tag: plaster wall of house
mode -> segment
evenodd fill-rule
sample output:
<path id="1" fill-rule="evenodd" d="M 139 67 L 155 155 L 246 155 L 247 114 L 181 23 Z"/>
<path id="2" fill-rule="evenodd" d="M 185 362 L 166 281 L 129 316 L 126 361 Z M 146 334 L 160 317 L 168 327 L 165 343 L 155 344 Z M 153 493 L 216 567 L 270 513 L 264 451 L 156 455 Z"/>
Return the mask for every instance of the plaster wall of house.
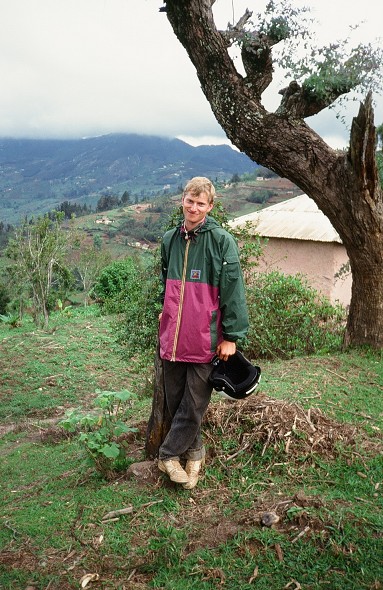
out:
<path id="1" fill-rule="evenodd" d="M 264 248 L 263 256 L 259 260 L 259 271 L 267 271 L 278 270 L 284 274 L 294 275 L 298 273 L 305 275 L 310 285 L 325 295 L 333 304 L 336 300 L 346 306 L 349 304 L 351 295 L 351 275 L 337 280 L 335 275 L 348 260 L 344 245 L 334 242 L 324 242 L 278 238 L 269 238 Z"/>
<path id="2" fill-rule="evenodd" d="M 338 243 L 334 243 L 334 287 L 332 301 L 338 300 L 342 304 L 347 307 L 350 303 L 351 297 L 352 279 L 351 272 L 348 267 L 348 262 L 349 260 L 345 249 L 343 245 Z M 335 277 L 341 270 L 340 277 Z"/>

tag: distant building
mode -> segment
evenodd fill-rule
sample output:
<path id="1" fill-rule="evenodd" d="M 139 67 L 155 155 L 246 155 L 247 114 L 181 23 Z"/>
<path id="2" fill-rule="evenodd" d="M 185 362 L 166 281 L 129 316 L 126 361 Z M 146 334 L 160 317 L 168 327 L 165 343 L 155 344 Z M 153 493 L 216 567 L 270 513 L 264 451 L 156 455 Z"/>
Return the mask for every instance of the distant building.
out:
<path id="1" fill-rule="evenodd" d="M 335 276 L 348 261 L 348 256 L 340 238 L 328 219 L 318 208 L 314 201 L 306 195 L 302 194 L 296 197 L 253 213 L 245 215 L 235 219 L 231 223 L 232 227 L 244 225 L 247 221 L 251 223 L 251 233 L 257 234 L 268 239 L 263 255 L 260 260 L 259 271 L 265 271 L 278 270 L 284 274 L 293 275 L 300 273 L 306 276 L 309 284 L 329 298 L 332 303 L 338 301 L 346 306 L 350 303 L 352 279 L 350 273 L 340 279 Z"/>
<path id="2" fill-rule="evenodd" d="M 95 223 L 98 224 L 103 224 L 108 225 L 113 223 L 113 220 L 109 219 L 107 216 L 103 216 L 100 218 L 95 220 Z"/>

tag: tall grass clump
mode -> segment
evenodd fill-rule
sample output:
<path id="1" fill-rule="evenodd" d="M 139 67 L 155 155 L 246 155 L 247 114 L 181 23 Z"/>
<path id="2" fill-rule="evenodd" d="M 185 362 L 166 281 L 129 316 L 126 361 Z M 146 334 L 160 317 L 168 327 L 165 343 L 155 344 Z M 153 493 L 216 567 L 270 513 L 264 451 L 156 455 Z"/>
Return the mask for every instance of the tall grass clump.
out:
<path id="1" fill-rule="evenodd" d="M 342 344 L 345 320 L 345 310 L 340 304 L 332 305 L 327 298 L 319 294 L 315 289 L 310 286 L 304 276 L 297 275 L 291 276 L 275 271 L 268 273 L 258 273 L 253 275 L 253 279 L 247 287 L 247 299 L 250 322 L 250 327 L 244 347 L 251 358 L 263 357 L 276 358 L 287 358 L 321 352 L 338 351 Z"/>

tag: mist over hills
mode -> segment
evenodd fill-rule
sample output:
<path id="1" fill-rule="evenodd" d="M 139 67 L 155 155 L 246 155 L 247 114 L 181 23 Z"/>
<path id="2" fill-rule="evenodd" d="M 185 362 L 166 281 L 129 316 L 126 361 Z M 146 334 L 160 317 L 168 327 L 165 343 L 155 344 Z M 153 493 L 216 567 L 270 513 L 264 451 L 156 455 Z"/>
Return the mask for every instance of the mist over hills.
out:
<path id="1" fill-rule="evenodd" d="M 124 191 L 141 200 L 165 192 L 174 192 L 194 175 L 208 176 L 214 181 L 222 181 L 231 178 L 234 173 L 241 174 L 254 171 L 257 165 L 246 156 L 227 145 L 205 146 L 194 147 L 178 139 L 132 134 L 111 134 L 97 137 L 69 140 L 46 140 L 0 138 L 0 221 L 13 223 L 25 216 L 41 214 L 54 208 L 66 200 L 94 206 L 101 195 L 110 194 L 121 196 Z"/>

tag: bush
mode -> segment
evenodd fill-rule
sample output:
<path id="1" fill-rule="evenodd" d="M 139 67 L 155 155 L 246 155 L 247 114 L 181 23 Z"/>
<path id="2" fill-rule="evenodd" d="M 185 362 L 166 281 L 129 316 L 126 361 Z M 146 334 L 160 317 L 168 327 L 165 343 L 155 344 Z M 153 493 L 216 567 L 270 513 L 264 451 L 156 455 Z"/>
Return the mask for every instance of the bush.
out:
<path id="1" fill-rule="evenodd" d="M 253 283 L 247 287 L 247 298 L 250 321 L 250 329 L 243 347 L 246 353 L 251 358 L 266 357 L 278 357 L 287 358 L 319 352 L 335 350 L 341 347 L 343 335 L 345 318 L 345 309 L 339 305 L 332 306 L 328 300 L 309 285 L 303 276 L 286 276 L 278 272 L 255 274 Z"/>
<path id="2" fill-rule="evenodd" d="M 162 306 L 161 301 L 162 285 L 160 281 L 158 250 L 148 261 L 137 261 L 132 258 L 114 262 L 104 268 L 92 292 L 92 297 L 98 299 L 101 305 L 102 312 L 118 314 L 114 323 L 115 334 L 117 341 L 125 347 L 125 352 L 128 358 L 132 359 L 140 355 L 147 355 L 154 356 L 157 338 L 158 326 L 158 316 Z"/>
<path id="3" fill-rule="evenodd" d="M 125 303 L 123 319 L 117 320 L 115 327 L 118 341 L 126 347 L 126 353 L 129 358 L 136 357 L 137 354 L 154 357 L 158 331 L 158 317 L 162 307 L 161 297 L 163 288 L 160 278 L 159 253 L 158 249 L 150 262 L 143 268 L 137 269 L 136 282 L 138 288 L 135 296 L 129 297 Z"/>
<path id="4" fill-rule="evenodd" d="M 272 191 L 264 189 L 258 189 L 260 190 L 255 190 L 245 199 L 249 202 L 261 204 L 265 204 L 272 195 Z"/>
<path id="5" fill-rule="evenodd" d="M 104 311 L 111 313 L 115 313 L 124 312 L 129 304 L 139 299 L 142 288 L 142 269 L 139 263 L 132 258 L 113 262 L 104 268 L 100 274 L 99 278 L 93 289 L 91 296 L 99 300 Z"/>

